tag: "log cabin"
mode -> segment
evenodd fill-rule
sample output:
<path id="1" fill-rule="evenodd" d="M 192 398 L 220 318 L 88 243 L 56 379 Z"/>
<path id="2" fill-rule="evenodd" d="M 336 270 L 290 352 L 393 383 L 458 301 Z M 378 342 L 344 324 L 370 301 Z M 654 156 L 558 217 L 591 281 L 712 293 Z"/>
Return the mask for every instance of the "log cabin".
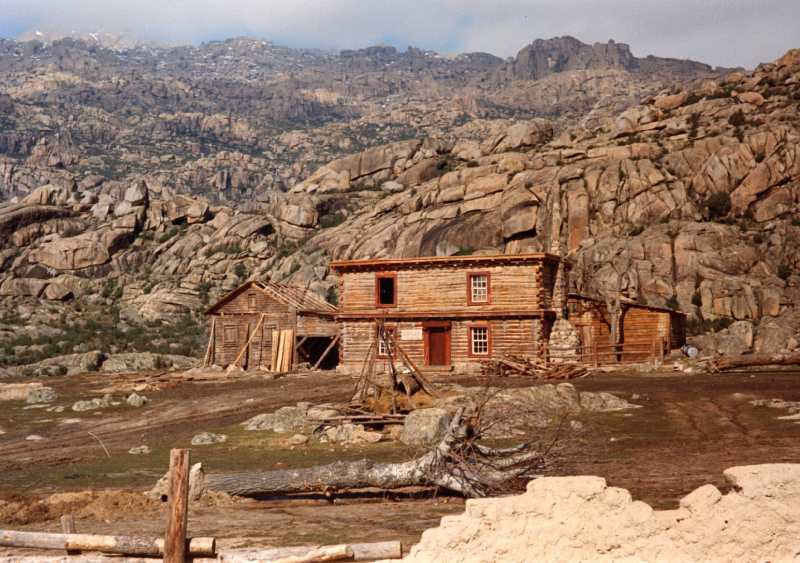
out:
<path id="1" fill-rule="evenodd" d="M 675 310 L 635 303 L 622 302 L 618 323 L 618 343 L 629 344 L 651 344 L 654 340 L 663 339 L 665 351 L 682 347 L 686 342 L 686 314 Z M 610 341 L 610 318 L 605 302 L 594 298 L 570 293 L 567 300 L 567 317 L 570 322 L 579 332 L 582 346 L 591 346 L 596 342 L 601 345 L 608 345 Z M 630 361 L 645 361 L 649 353 L 643 352 L 641 357 L 629 357 Z"/>
<path id="2" fill-rule="evenodd" d="M 333 368 L 339 359 L 336 347 L 339 331 L 335 316 L 337 308 L 309 290 L 290 285 L 256 281 L 249 281 L 228 294 L 205 311 L 204 315 L 211 317 L 211 332 L 205 363 L 226 367 L 233 363 L 244 369 L 255 369 L 261 367 L 272 371 L 273 332 L 288 330 L 294 330 L 293 357 L 289 364 L 299 361 L 305 361 L 318 367 Z"/>
<path id="3" fill-rule="evenodd" d="M 387 327 L 394 335 L 398 344 L 421 370 L 445 373 L 467 371 L 480 360 L 510 353 L 531 357 L 540 353 L 556 315 L 553 306 L 553 293 L 559 258 L 553 254 L 532 254 L 435 257 L 402 259 L 330 262 L 331 270 L 339 276 L 339 320 L 341 332 L 340 370 L 353 372 L 361 369 L 377 330 L 376 320 L 383 318 Z M 386 359 L 387 350 L 379 345 L 378 358 Z"/>

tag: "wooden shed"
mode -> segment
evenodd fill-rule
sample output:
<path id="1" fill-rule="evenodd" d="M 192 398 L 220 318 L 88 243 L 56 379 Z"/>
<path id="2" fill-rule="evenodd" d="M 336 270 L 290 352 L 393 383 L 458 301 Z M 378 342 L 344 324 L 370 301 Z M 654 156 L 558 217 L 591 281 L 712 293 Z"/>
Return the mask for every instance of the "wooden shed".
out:
<path id="1" fill-rule="evenodd" d="M 293 358 L 289 364 L 301 361 L 309 362 L 313 366 L 322 361 L 318 367 L 329 368 L 334 367 L 338 360 L 336 347 L 339 331 L 335 316 L 337 308 L 309 290 L 291 285 L 254 281 L 250 281 L 230 293 L 204 312 L 211 320 L 211 331 L 206 363 L 227 366 L 235 362 L 244 369 L 254 369 L 260 367 L 272 369 L 273 332 L 291 330 L 294 334 Z"/>
<path id="2" fill-rule="evenodd" d="M 540 352 L 541 343 L 547 339 L 555 314 L 552 301 L 558 257 L 551 254 L 534 254 L 436 257 L 404 259 L 331 262 L 330 267 L 340 277 L 339 300 L 342 340 L 340 365 L 344 371 L 356 371 L 361 368 L 377 330 L 377 320 L 383 319 L 400 346 L 420 369 L 438 372 L 463 371 L 470 364 L 508 352 L 532 357 Z M 378 359 L 387 357 L 382 345 L 378 351 Z"/>
<path id="3" fill-rule="evenodd" d="M 650 344 L 655 340 L 663 338 L 665 351 L 682 347 L 686 342 L 686 314 L 675 310 L 633 303 L 622 302 L 618 325 L 618 344 Z M 585 296 L 570 294 L 567 302 L 568 320 L 580 332 L 582 346 L 591 346 L 596 342 L 601 345 L 609 345 L 610 327 L 610 317 L 604 301 Z M 643 353 L 641 360 L 645 359 L 647 354 Z"/>

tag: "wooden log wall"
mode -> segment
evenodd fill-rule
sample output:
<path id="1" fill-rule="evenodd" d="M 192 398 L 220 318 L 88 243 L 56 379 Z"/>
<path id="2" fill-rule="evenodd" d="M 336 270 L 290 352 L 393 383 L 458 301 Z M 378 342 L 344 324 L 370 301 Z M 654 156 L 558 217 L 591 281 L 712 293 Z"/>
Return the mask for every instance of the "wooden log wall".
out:
<path id="1" fill-rule="evenodd" d="M 541 275 L 537 275 L 540 264 L 533 263 L 522 265 L 478 265 L 469 268 L 449 266 L 399 269 L 388 272 L 396 275 L 397 306 L 389 308 L 391 313 L 427 313 L 440 314 L 444 317 L 454 313 L 499 312 L 527 312 L 539 310 L 546 306 L 541 303 L 542 297 L 548 304 L 552 297 L 552 275 L 553 265 L 545 265 Z M 366 272 L 346 272 L 341 275 L 340 311 L 345 314 L 379 315 L 388 308 L 376 307 L 376 271 Z M 490 304 L 468 305 L 468 273 L 490 273 Z M 540 278 L 547 286 L 540 292 Z"/>
<path id="2" fill-rule="evenodd" d="M 309 335 L 320 336 L 324 335 L 335 336 L 339 331 L 338 324 L 333 315 L 329 315 L 299 312 L 297 316 L 297 333 L 298 337 Z"/>
<path id="3" fill-rule="evenodd" d="M 459 369 L 470 363 L 477 363 L 481 358 L 469 356 L 469 330 L 471 326 L 489 326 L 491 330 L 491 344 L 490 357 L 497 357 L 506 352 L 532 358 L 539 353 L 543 321 L 537 318 L 518 319 L 512 318 L 483 320 L 475 319 L 456 319 L 451 321 L 450 333 L 451 353 L 451 365 Z M 341 327 L 342 343 L 340 364 L 352 369 L 361 367 L 376 333 L 376 323 L 371 320 L 344 320 Z M 426 365 L 424 340 L 408 340 L 403 338 L 403 331 L 411 329 L 423 329 L 425 322 L 421 320 L 408 321 L 404 320 L 393 321 L 388 319 L 387 326 L 396 328 L 396 336 L 398 343 L 416 365 L 422 368 Z"/>

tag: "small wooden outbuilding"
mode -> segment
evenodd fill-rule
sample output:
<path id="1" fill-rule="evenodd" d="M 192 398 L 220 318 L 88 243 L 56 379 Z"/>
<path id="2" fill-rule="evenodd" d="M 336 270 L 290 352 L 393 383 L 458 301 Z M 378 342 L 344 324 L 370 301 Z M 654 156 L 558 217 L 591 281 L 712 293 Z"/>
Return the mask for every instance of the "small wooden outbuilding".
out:
<path id="1" fill-rule="evenodd" d="M 675 310 L 633 303 L 622 302 L 618 324 L 618 344 L 650 344 L 655 340 L 663 339 L 665 351 L 682 347 L 686 342 L 686 314 Z M 609 345 L 610 327 L 610 319 L 605 302 L 586 296 L 570 294 L 567 301 L 568 320 L 579 332 L 582 346 L 591 346 L 596 342 L 601 345 Z M 647 353 L 643 352 L 642 359 L 646 359 Z"/>
<path id="2" fill-rule="evenodd" d="M 211 317 L 211 332 L 205 364 L 228 366 L 234 363 L 243 369 L 265 368 L 273 371 L 273 335 L 282 331 L 293 331 L 293 345 L 290 350 L 293 358 L 284 365 L 290 365 L 299 361 L 305 361 L 316 367 L 331 368 L 338 362 L 337 346 L 339 330 L 335 317 L 338 309 L 313 292 L 301 287 L 267 282 L 249 281 L 224 297 L 218 302 L 206 310 L 203 314 Z"/>

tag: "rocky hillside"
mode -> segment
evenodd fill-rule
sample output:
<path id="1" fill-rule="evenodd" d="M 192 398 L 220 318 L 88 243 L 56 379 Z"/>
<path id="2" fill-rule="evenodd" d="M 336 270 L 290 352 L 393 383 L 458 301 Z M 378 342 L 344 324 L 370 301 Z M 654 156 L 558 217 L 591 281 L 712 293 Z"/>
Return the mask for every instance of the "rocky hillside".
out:
<path id="1" fill-rule="evenodd" d="M 306 285 L 335 303 L 337 279 L 328 272 L 328 260 L 560 250 L 573 259 L 570 281 L 572 290 L 602 295 L 621 272 L 624 299 L 683 310 L 690 315 L 693 332 L 719 331 L 703 339 L 705 349 L 776 351 L 796 348 L 800 321 L 795 303 L 800 285 L 800 218 L 797 213 L 800 178 L 800 51 L 792 51 L 776 62 L 762 65 L 751 74 L 728 73 L 693 90 L 666 90 L 644 98 L 602 126 L 558 131 L 550 120 L 496 121 L 482 140 L 426 137 L 383 144 L 331 160 L 297 182 L 287 193 L 277 192 L 258 210 L 215 203 L 212 198 L 168 193 L 141 180 L 81 189 L 81 181 L 41 185 L 21 201 L 0 206 L 0 333 L 6 366 L 29 364 L 47 357 L 86 352 L 196 355 L 202 351 L 205 323 L 198 313 L 207 305 L 248 278 Z"/>
<path id="2" fill-rule="evenodd" d="M 569 37 L 535 42 L 509 62 L 484 53 L 445 55 L 409 47 L 404 53 L 386 45 L 341 52 L 290 49 L 247 37 L 213 42 L 197 47 L 173 47 L 135 43 L 132 37 L 105 31 L 81 38 L 55 36 L 50 32 L 24 34 L 17 40 L 0 40 L 0 192 L 4 200 L 25 196 L 47 183 L 65 184 L 76 177 L 79 192 L 119 193 L 132 178 L 144 178 L 155 196 L 202 195 L 215 204 L 232 204 L 251 211 L 263 210 L 276 194 L 288 190 L 324 162 L 385 143 L 425 137 L 480 140 L 509 119 L 547 118 L 558 128 L 607 124 L 612 116 L 635 101 L 666 87 L 685 86 L 719 75 L 705 64 L 657 58 L 636 59 L 624 43 L 587 45 Z"/>

